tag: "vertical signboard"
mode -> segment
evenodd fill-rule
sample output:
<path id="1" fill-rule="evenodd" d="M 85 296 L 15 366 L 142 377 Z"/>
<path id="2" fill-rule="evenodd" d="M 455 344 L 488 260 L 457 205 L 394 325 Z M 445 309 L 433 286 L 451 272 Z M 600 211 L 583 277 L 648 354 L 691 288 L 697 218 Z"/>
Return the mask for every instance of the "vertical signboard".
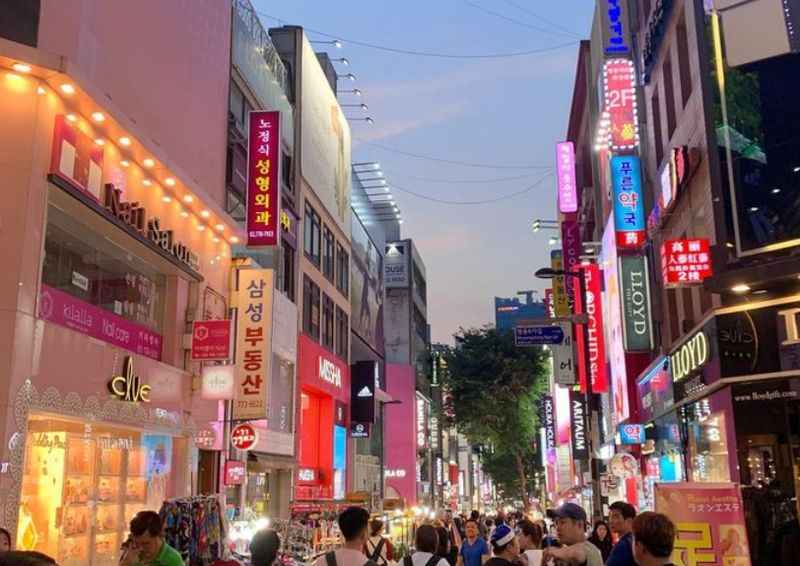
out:
<path id="1" fill-rule="evenodd" d="M 579 257 L 581 254 L 579 227 L 577 220 L 566 220 L 562 222 L 562 255 L 563 267 L 565 271 L 577 271 L 579 264 Z M 574 286 L 576 285 L 574 277 L 564 277 L 564 287 L 569 301 L 574 300 Z"/>
<path id="2" fill-rule="evenodd" d="M 635 67 L 630 59 L 622 58 L 608 59 L 603 66 L 604 118 L 607 122 L 607 145 L 612 152 L 635 150 L 639 145 L 638 120 L 635 85 L 636 81 Z"/>
<path id="3" fill-rule="evenodd" d="M 238 272 L 239 282 L 237 297 L 236 376 L 236 386 L 233 413 L 234 420 L 263 419 L 267 418 L 267 392 L 270 374 L 271 354 L 272 302 L 274 271 L 270 269 L 245 269 Z"/>
<path id="4" fill-rule="evenodd" d="M 558 197 L 558 206 L 559 212 L 567 214 L 577 212 L 578 206 L 577 195 L 574 146 L 572 142 L 559 142 L 556 147 L 556 162 Z"/>
<path id="5" fill-rule="evenodd" d="M 696 284 L 701 283 L 713 274 L 709 240 L 704 238 L 699 239 L 687 239 L 667 240 L 662 243 L 661 252 L 663 283 L 667 287 L 675 287 L 685 284 Z"/>
<path id="6" fill-rule="evenodd" d="M 614 220 L 616 232 L 616 246 L 621 249 L 638 249 L 646 242 L 646 220 L 641 182 L 641 170 L 640 161 L 637 156 L 613 156 L 610 161 Z"/>
<path id="7" fill-rule="evenodd" d="M 557 344 L 553 344 L 549 346 L 553 356 L 553 364 L 554 380 L 556 384 L 567 386 L 576 384 L 576 377 L 574 357 L 573 353 L 574 349 L 572 334 L 572 325 L 568 322 L 559 322 L 558 325 L 561 329 L 563 334 L 563 339 L 561 343 Z"/>
<path id="8" fill-rule="evenodd" d="M 609 410 L 603 413 L 607 420 L 607 430 L 612 431 L 616 423 L 621 422 L 628 418 L 629 410 L 627 365 L 624 344 L 624 324 L 621 308 L 621 283 L 619 277 L 615 230 L 613 215 L 610 215 L 603 233 L 602 242 L 602 260 L 604 283 L 604 320 L 606 347 L 610 387 L 614 391 L 609 400 Z"/>
<path id="9" fill-rule="evenodd" d="M 628 39 L 629 33 L 625 14 L 623 9 L 624 5 L 624 0 L 603 0 L 601 12 L 604 25 L 603 34 L 605 38 L 604 50 L 606 55 L 615 55 L 626 54 L 630 52 L 629 40 Z"/>
<path id="10" fill-rule="evenodd" d="M 588 414 L 585 395 L 572 390 L 569 397 L 570 405 L 570 417 L 571 421 L 570 432 L 570 437 L 572 449 L 572 458 L 575 460 L 589 460 L 589 454 L 588 436 L 587 432 Z"/>
<path id="11" fill-rule="evenodd" d="M 543 420 L 545 435 L 545 446 L 547 450 L 554 449 L 556 444 L 556 428 L 555 413 L 553 397 L 550 395 L 545 395 L 542 397 L 543 405 Z"/>
<path id="12" fill-rule="evenodd" d="M 565 287 L 565 276 L 555 276 L 552 281 L 552 311 L 556 317 L 566 317 L 570 315 L 570 309 Z M 562 250 L 553 250 L 551 253 L 551 268 L 555 271 L 560 271 L 564 269 L 563 254 Z"/>
<path id="13" fill-rule="evenodd" d="M 351 422 L 362 423 L 375 423 L 375 393 L 376 375 L 378 371 L 377 362 L 373 361 L 361 361 L 351 365 Z"/>
<path id="14" fill-rule="evenodd" d="M 640 255 L 624 255 L 619 258 L 619 270 L 620 296 L 622 303 L 623 333 L 625 351 L 632 352 L 641 352 L 653 350 L 653 338 L 648 268 L 647 257 Z"/>
<path id="15" fill-rule="evenodd" d="M 600 270 L 596 264 L 590 264 L 582 267 L 586 284 L 585 310 L 588 317 L 588 349 L 589 357 L 588 364 L 593 393 L 604 393 L 608 391 L 608 381 L 606 373 L 605 343 L 603 325 L 602 302 L 602 287 L 600 279 Z"/>
<path id="16" fill-rule="evenodd" d="M 247 246 L 253 247 L 277 246 L 279 242 L 280 214 L 280 183 L 279 170 L 281 158 L 280 111 L 251 111 L 249 119 L 248 170 L 246 223 Z"/>

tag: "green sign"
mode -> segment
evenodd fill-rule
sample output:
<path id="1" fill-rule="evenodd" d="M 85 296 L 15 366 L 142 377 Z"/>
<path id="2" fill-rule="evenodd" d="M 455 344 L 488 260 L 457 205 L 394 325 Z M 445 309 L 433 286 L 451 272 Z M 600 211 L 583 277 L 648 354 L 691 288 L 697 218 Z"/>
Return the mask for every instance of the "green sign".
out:
<path id="1" fill-rule="evenodd" d="M 653 336 L 650 294 L 647 258 L 642 255 L 622 255 L 619 259 L 619 269 L 620 299 L 622 304 L 623 326 L 624 350 L 630 352 L 638 352 L 651 351 L 653 347 Z"/>

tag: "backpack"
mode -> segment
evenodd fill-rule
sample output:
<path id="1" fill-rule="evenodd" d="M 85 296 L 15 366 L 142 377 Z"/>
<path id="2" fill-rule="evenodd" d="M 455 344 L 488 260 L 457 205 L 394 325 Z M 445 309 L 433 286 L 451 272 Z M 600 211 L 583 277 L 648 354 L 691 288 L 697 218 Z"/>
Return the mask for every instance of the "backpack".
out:
<path id="1" fill-rule="evenodd" d="M 441 559 L 442 558 L 438 556 L 434 555 L 426 562 L 425 566 L 436 566 Z M 413 566 L 413 563 L 411 555 L 408 555 L 403 558 L 403 566 Z M 328 566 L 333 566 L 329 564 Z"/>
<path id="2" fill-rule="evenodd" d="M 381 552 L 384 547 L 386 543 L 386 539 L 381 536 L 380 540 L 373 551 L 371 555 L 369 555 L 369 560 L 377 564 L 381 561 L 388 565 L 388 560 L 383 560 L 381 556 Z"/>
<path id="3" fill-rule="evenodd" d="M 336 556 L 335 555 L 335 551 L 330 551 L 325 554 L 325 557 L 327 566 L 337 566 Z M 368 559 L 363 566 L 379 566 L 375 562 L 370 559 Z M 427 563 L 426 566 L 430 566 Z"/>

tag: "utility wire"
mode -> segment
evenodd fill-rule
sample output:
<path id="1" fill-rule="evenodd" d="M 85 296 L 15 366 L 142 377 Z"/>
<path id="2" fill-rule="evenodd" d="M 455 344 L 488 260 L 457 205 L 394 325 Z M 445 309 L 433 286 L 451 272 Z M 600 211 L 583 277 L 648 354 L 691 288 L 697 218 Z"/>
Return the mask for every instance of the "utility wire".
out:
<path id="1" fill-rule="evenodd" d="M 478 10 L 487 14 L 504 20 L 517 25 L 545 33 L 555 35 L 568 35 L 579 38 L 581 37 L 576 34 L 568 31 L 566 32 L 558 30 L 551 30 L 530 24 L 491 10 L 469 0 L 463 0 L 464 3 Z"/>
<path id="2" fill-rule="evenodd" d="M 479 163 L 469 162 L 440 158 L 401 150 L 387 146 L 374 142 L 367 141 L 360 138 L 354 137 L 358 142 L 386 151 L 420 159 L 463 166 L 476 168 L 499 169 L 541 169 L 543 170 L 552 169 L 552 166 L 540 165 L 502 165 Z"/>
<path id="3" fill-rule="evenodd" d="M 518 57 L 554 51 L 573 46 L 578 45 L 578 41 L 573 41 L 556 45 L 523 51 L 499 53 L 475 54 L 450 54 L 437 52 L 412 50 L 380 45 L 346 38 L 340 35 L 335 35 L 303 26 L 303 30 L 332 39 L 337 39 L 350 44 L 393 53 L 414 56 L 453 59 L 494 59 Z M 256 10 L 257 14 L 283 24 L 287 23 L 286 20 Z"/>
<path id="4" fill-rule="evenodd" d="M 443 199 L 432 197 L 407 189 L 400 187 L 393 183 L 391 184 L 391 188 L 411 195 L 422 199 L 441 204 L 454 205 L 479 205 L 495 203 L 501 201 L 510 199 L 532 191 L 540 185 L 546 179 L 553 176 L 552 172 L 543 176 L 530 186 L 515 192 L 490 199 L 470 201 L 459 201 Z"/>
<path id="5" fill-rule="evenodd" d="M 519 4 L 513 0 L 504 0 L 510 5 L 514 7 L 555 28 L 561 30 L 574 36 L 582 38 L 583 36 L 567 28 L 532 11 L 526 7 Z"/>
<path id="6" fill-rule="evenodd" d="M 504 177 L 489 179 L 442 179 L 422 177 L 412 176 L 394 173 L 390 171 L 385 171 L 387 177 L 392 179 L 398 177 L 415 181 L 430 183 L 455 184 L 487 184 L 526 179 L 536 176 L 532 173 L 523 175 L 508 177 Z"/>

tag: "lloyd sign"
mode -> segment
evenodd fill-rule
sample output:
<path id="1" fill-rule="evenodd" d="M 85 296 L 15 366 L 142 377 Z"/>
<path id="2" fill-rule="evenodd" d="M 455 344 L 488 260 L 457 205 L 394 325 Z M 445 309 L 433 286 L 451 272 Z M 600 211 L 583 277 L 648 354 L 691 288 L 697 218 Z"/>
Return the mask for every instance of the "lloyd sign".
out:
<path id="1" fill-rule="evenodd" d="M 624 255 L 619 258 L 620 299 L 622 303 L 624 349 L 628 352 L 639 352 L 652 350 L 653 342 L 648 265 L 646 257 L 638 255 Z"/>

